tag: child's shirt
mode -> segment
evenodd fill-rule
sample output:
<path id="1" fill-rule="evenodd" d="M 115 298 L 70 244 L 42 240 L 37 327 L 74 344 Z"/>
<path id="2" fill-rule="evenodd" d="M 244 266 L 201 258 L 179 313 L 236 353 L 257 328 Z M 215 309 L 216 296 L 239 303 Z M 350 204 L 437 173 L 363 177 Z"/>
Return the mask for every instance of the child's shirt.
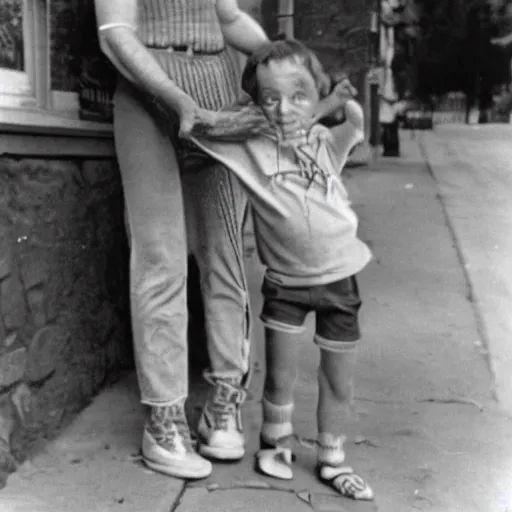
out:
<path id="1" fill-rule="evenodd" d="M 370 249 L 357 237 L 358 219 L 350 204 L 346 191 L 341 179 L 341 172 L 351 149 L 363 139 L 362 131 L 346 121 L 342 126 L 330 130 L 318 124 L 310 131 L 308 143 L 298 147 L 287 146 L 271 135 L 264 135 L 236 143 L 193 139 L 201 148 L 237 175 L 249 191 L 252 205 L 256 240 L 261 260 L 267 267 L 267 277 L 286 286 L 308 286 L 325 284 L 354 275 L 363 269 L 371 258 Z"/>

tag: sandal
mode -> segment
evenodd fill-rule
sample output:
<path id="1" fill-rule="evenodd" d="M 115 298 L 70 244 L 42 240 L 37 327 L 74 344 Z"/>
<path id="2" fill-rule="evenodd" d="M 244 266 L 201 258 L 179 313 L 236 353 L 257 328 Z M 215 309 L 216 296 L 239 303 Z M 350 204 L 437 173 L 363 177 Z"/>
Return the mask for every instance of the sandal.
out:
<path id="1" fill-rule="evenodd" d="M 259 471 L 264 474 L 276 478 L 285 480 L 289 480 L 293 479 L 292 462 L 293 457 L 291 449 L 282 447 L 276 447 L 278 448 L 266 449 L 261 449 L 256 455 L 256 466 Z"/>
<path id="2" fill-rule="evenodd" d="M 262 438 L 260 438 L 260 449 L 256 455 L 256 469 L 263 474 L 272 477 L 285 480 L 291 480 L 293 477 L 292 464 L 295 459 L 292 449 L 288 445 L 294 436 L 286 436 L 272 443 L 267 442 Z"/>
<path id="3" fill-rule="evenodd" d="M 370 501 L 374 499 L 374 493 L 370 487 L 360 476 L 355 473 L 351 467 L 335 467 L 324 465 L 320 465 L 317 469 L 318 476 L 321 481 L 335 490 L 344 497 L 356 500 L 366 500 Z"/>

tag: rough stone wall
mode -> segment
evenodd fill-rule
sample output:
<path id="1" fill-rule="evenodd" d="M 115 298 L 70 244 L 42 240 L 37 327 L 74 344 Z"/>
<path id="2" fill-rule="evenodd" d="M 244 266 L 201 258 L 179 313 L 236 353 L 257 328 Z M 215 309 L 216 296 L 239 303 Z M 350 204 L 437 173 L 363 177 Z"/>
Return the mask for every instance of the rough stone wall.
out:
<path id="1" fill-rule="evenodd" d="M 27 160 L 0 157 L 0 485 L 4 476 L 15 467 L 16 461 L 23 458 L 35 439 L 49 436 L 87 403 L 107 380 L 116 376 L 123 368 L 131 366 L 132 356 L 129 326 L 127 256 L 121 187 L 118 173 L 114 161 Z"/>

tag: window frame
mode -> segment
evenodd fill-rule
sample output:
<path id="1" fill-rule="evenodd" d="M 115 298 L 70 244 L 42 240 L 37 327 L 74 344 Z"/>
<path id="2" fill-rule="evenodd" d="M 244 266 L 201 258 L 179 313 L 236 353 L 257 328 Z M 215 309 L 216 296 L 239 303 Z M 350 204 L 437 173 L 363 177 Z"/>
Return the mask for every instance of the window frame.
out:
<path id="1" fill-rule="evenodd" d="M 0 80 L 3 86 L 0 90 L 0 107 L 17 108 L 35 108 L 51 110 L 51 100 L 49 36 L 50 32 L 49 21 L 49 14 L 50 0 L 22 0 L 23 12 L 24 66 L 24 71 L 9 70 L 0 68 Z"/>
<path id="2" fill-rule="evenodd" d="M 62 135 L 63 131 L 83 137 L 88 135 L 104 137 L 113 130 L 111 123 L 81 120 L 79 116 L 79 93 L 51 89 L 51 19 L 50 14 L 51 0 L 23 0 L 24 72 L 0 68 L 0 108 L 0 133 L 56 133 Z"/>

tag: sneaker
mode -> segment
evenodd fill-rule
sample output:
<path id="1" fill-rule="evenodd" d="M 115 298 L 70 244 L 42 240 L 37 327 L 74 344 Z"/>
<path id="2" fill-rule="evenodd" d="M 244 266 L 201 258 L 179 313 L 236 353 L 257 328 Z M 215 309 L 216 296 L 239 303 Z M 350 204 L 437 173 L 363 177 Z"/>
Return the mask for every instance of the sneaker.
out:
<path id="1" fill-rule="evenodd" d="M 194 479 L 200 479 L 209 476 L 212 470 L 212 465 L 194 450 L 187 421 L 185 415 L 184 408 L 182 404 L 169 407 L 151 407 L 151 415 L 145 426 L 142 439 L 142 454 L 145 464 L 150 468 L 158 472 L 179 478 Z"/>
<path id="2" fill-rule="evenodd" d="M 246 397 L 246 391 L 233 380 L 223 379 L 214 379 L 206 377 L 209 382 L 213 384 L 214 389 L 210 398 L 204 408 L 199 422 L 198 431 L 200 440 L 199 451 L 203 456 L 219 460 L 239 461 L 245 455 L 245 441 L 242 428 L 241 407 Z"/>

